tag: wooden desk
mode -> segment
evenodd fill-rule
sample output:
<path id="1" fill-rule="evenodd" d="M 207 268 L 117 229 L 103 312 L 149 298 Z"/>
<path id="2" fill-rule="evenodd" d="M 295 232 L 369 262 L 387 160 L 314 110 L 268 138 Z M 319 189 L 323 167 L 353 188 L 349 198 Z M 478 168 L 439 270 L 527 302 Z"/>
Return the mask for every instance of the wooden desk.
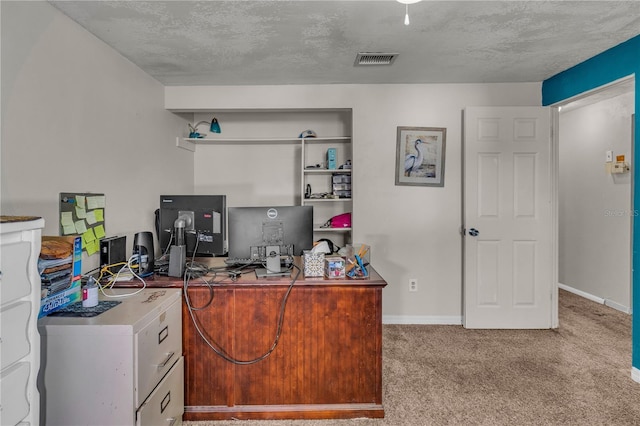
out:
<path id="1" fill-rule="evenodd" d="M 290 294 L 286 307 L 279 343 L 269 357 L 252 365 L 238 365 L 224 359 L 211 349 L 197 331 L 187 305 L 183 301 L 183 346 L 185 353 L 185 420 L 232 419 L 320 419 L 365 417 L 384 418 L 382 399 L 382 290 L 387 283 L 371 268 L 370 280 L 326 280 L 322 278 L 305 279 L 301 273 Z M 289 277 L 257 279 L 254 273 L 247 273 L 234 282 L 227 280 L 210 288 L 194 279 L 189 286 L 187 293 L 194 308 L 207 307 L 192 312 L 203 334 L 213 345 L 237 360 L 251 360 L 266 353 L 275 339 L 281 303 L 291 281 Z M 155 278 L 151 286 L 182 285 L 177 279 Z M 209 262 L 222 262 L 219 258 Z"/>

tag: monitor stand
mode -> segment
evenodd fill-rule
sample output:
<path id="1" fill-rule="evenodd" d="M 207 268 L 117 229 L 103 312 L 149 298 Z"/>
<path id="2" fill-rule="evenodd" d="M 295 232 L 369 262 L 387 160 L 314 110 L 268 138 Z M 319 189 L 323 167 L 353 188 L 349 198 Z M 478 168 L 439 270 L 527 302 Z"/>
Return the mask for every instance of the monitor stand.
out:
<path id="1" fill-rule="evenodd" d="M 266 268 L 259 268 L 255 270 L 256 276 L 257 278 L 272 277 L 277 277 L 286 276 L 290 275 L 290 271 L 285 269 L 284 272 L 281 267 L 280 256 L 280 246 L 267 246 L 266 249 L 267 258 L 266 259 Z"/>
<path id="2" fill-rule="evenodd" d="M 274 277 L 281 277 L 290 276 L 291 272 L 289 270 L 281 271 L 274 271 L 268 270 L 265 268 L 258 268 L 255 270 L 256 276 L 257 278 Z"/>

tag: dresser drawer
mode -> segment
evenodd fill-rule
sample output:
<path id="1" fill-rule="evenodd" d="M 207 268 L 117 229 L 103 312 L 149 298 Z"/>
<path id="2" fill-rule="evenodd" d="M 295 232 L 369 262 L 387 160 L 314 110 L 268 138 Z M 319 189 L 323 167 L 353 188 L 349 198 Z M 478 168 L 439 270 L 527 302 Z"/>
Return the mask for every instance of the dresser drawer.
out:
<path id="1" fill-rule="evenodd" d="M 31 327 L 29 320 L 31 314 L 32 304 L 28 302 L 22 302 L 8 307 L 3 307 L 0 311 L 0 327 L 2 339 L 0 343 L 1 353 L 1 368 L 3 369 L 29 354 L 31 345 L 29 341 L 29 334 Z"/>
<path id="2" fill-rule="evenodd" d="M 182 355 L 182 333 L 181 310 L 181 300 L 179 299 L 171 306 L 135 335 L 135 351 L 137 371 L 136 406 L 141 404 Z"/>
<path id="3" fill-rule="evenodd" d="M 29 363 L 22 362 L 13 366 L 2 372 L 0 377 L 1 385 L 0 389 L 1 395 L 0 403 L 2 408 L 2 425 L 14 425 L 21 421 L 28 415 L 30 410 L 29 395 L 28 395 L 29 376 L 31 367 Z"/>
<path id="4" fill-rule="evenodd" d="M 136 426 L 177 426 L 182 424 L 182 417 L 184 410 L 184 373 L 183 358 L 181 355 L 163 380 L 139 409 L 138 412 Z"/>
<path id="5" fill-rule="evenodd" d="M 7 304 L 30 294 L 32 290 L 32 284 L 29 280 L 28 273 L 28 263 L 31 250 L 31 242 L 16 242 L 18 243 L 3 244 L 1 250 L 2 283 L 7 283 L 2 286 L 2 304 Z"/>

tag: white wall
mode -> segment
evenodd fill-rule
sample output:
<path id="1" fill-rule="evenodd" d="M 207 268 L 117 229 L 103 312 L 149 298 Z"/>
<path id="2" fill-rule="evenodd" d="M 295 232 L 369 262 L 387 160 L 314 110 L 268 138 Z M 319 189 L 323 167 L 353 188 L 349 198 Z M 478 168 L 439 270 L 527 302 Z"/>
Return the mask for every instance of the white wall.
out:
<path id="1" fill-rule="evenodd" d="M 520 84 L 397 85 L 260 86 L 180 87 L 166 87 L 166 108 L 174 110 L 206 110 L 210 111 L 235 109 L 352 108 L 353 117 L 354 241 L 371 244 L 373 265 L 388 282 L 383 299 L 383 312 L 386 322 L 437 322 L 460 323 L 462 296 L 460 223 L 461 219 L 461 125 L 462 109 L 466 106 L 540 105 L 541 87 L 539 83 Z M 446 127 L 447 133 L 445 184 L 444 188 L 395 186 L 396 126 Z M 200 169 L 216 161 L 216 149 L 198 149 L 195 176 L 207 176 L 217 188 L 234 187 L 234 181 L 227 180 L 226 173 Z M 411 277 L 419 280 L 419 292 L 408 293 L 408 281 Z M 283 187 L 280 197 L 286 197 L 289 190 Z M 196 186 L 205 186 L 204 182 L 197 181 Z"/>
<path id="2" fill-rule="evenodd" d="M 105 224 L 108 235 L 127 235 L 127 248 L 130 254 L 135 231 L 153 230 L 154 211 L 159 205 L 159 195 L 164 192 L 189 193 L 193 190 L 193 155 L 175 147 L 175 136 L 187 125 L 183 118 L 164 109 L 164 89 L 161 84 L 45 2 L 2 2 L 1 6 L 2 125 L 1 168 L 1 211 L 3 215 L 37 215 L 45 218 L 45 235 L 58 235 L 58 193 L 63 192 L 94 192 L 106 194 Z M 83 259 L 83 272 L 98 266 L 98 255 Z"/>
<path id="3" fill-rule="evenodd" d="M 631 241 L 632 200 L 631 195 L 631 173 L 620 175 L 605 174 L 605 151 L 612 150 L 614 155 L 624 155 L 629 163 L 632 157 L 631 116 L 634 110 L 634 93 L 626 94 L 568 111 L 564 108 L 560 115 L 559 159 L 560 165 L 559 200 L 559 281 L 564 285 L 604 300 L 623 310 L 631 306 Z"/>
<path id="4" fill-rule="evenodd" d="M 105 192 L 107 200 L 106 223 L 108 234 L 127 234 L 129 246 L 134 232 L 150 229 L 160 193 L 190 193 L 197 183 L 196 192 L 208 192 L 212 185 L 225 186 L 225 173 L 211 174 L 217 180 L 209 184 L 195 179 L 209 163 L 198 150 L 196 167 L 193 153 L 175 147 L 175 136 L 185 135 L 185 119 L 163 109 L 204 110 L 254 109 L 327 108 L 352 109 L 354 146 L 354 221 L 357 225 L 354 240 L 372 245 L 372 263 L 389 283 L 384 292 L 383 313 L 389 321 L 434 322 L 461 322 L 461 249 L 459 233 L 461 209 L 461 110 L 468 105 L 540 105 L 540 83 L 515 84 L 425 85 L 383 85 L 168 87 L 163 92 L 162 85 L 44 2 L 1 2 L 2 28 L 2 133 L 1 214 L 33 214 L 45 217 L 47 234 L 58 234 L 58 192 Z M 396 126 L 430 126 L 447 128 L 445 188 L 394 186 Z M 419 293 L 408 293 L 408 278 L 418 278 Z M 85 259 L 85 269 L 97 265 L 97 259 Z M 263 158 L 266 163 L 277 158 Z"/>

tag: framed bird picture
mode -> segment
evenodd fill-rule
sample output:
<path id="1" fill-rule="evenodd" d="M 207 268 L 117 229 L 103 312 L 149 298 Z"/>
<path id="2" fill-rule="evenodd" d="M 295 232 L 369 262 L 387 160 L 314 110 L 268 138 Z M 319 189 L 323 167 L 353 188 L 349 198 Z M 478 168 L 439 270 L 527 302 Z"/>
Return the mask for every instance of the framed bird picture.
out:
<path id="1" fill-rule="evenodd" d="M 446 128 L 420 127 L 404 127 L 398 126 L 397 131 L 396 165 L 395 185 L 429 186 L 444 187 Z"/>

